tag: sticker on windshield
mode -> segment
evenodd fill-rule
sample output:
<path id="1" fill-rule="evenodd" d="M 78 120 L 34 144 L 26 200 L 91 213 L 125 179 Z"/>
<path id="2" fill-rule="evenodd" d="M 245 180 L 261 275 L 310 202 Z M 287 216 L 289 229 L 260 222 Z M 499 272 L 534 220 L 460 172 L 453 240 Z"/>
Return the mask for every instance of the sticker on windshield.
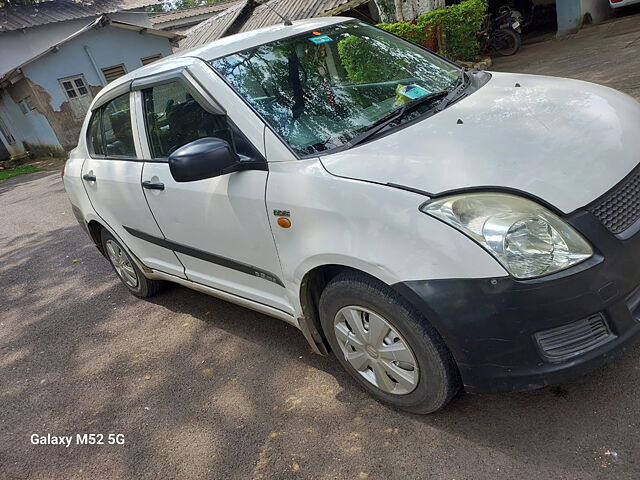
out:
<path id="1" fill-rule="evenodd" d="M 400 89 L 399 93 L 404 96 L 409 98 L 409 99 L 413 100 L 429 95 L 431 92 L 418 85 L 412 84 Z"/>
<path id="2" fill-rule="evenodd" d="M 318 36 L 314 36 L 309 38 L 309 40 L 313 43 L 317 45 L 323 44 L 324 43 L 333 42 L 333 39 L 327 35 L 320 35 Z"/>

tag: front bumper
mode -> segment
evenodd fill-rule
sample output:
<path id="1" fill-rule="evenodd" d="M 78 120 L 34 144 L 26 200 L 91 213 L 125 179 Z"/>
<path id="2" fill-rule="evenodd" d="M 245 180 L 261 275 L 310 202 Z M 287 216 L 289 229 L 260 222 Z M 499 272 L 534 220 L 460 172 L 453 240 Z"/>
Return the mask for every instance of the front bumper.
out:
<path id="1" fill-rule="evenodd" d="M 509 277 L 478 279 L 452 279 L 402 282 L 393 286 L 418 308 L 440 333 L 451 351 L 458 365 L 465 390 L 472 393 L 488 393 L 527 390 L 565 381 L 589 372 L 626 350 L 640 339 L 640 233 L 624 240 L 612 234 L 590 213 L 582 212 L 569 219 L 570 223 L 592 242 L 596 254 L 591 259 L 566 271 L 542 279 L 519 281 Z M 541 349 L 535 334 L 592 317 L 601 313 L 608 328 L 607 338 L 584 352 L 567 359 L 549 359 Z"/>

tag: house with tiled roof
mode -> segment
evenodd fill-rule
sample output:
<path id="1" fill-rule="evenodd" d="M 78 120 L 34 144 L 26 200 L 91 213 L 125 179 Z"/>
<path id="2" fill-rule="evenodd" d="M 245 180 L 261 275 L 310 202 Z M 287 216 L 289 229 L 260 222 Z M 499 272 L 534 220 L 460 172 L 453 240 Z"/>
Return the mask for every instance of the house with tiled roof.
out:
<path id="1" fill-rule="evenodd" d="M 172 48 L 181 37 L 177 33 L 154 29 L 144 8 L 159 0 L 51 0 L 27 6 L 11 6 L 0 8 L 0 107 L 0 160 L 27 155 L 60 155 L 76 146 L 82 121 L 94 95 L 107 83 L 145 64 L 172 53 Z"/>
<path id="2" fill-rule="evenodd" d="M 281 15 L 291 20 L 296 20 L 321 16 L 350 16 L 371 23 L 378 23 L 380 19 L 378 9 L 373 0 L 239 0 L 223 11 L 183 32 L 185 38 L 181 40 L 179 46 L 181 50 L 201 45 L 232 34 L 256 29 L 282 22 Z"/>

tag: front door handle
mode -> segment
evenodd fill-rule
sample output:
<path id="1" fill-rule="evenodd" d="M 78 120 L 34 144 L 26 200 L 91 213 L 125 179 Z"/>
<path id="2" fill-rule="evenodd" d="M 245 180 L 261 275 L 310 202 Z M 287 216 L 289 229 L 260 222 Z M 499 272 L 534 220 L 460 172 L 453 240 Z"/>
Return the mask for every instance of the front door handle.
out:
<path id="1" fill-rule="evenodd" d="M 92 174 L 87 173 L 89 174 L 84 174 L 82 178 L 86 181 L 90 181 L 94 182 L 97 180 L 95 175 L 91 173 Z"/>
<path id="2" fill-rule="evenodd" d="M 142 184 L 143 188 L 153 190 L 164 190 L 165 187 L 163 183 L 156 183 L 149 181 L 143 181 Z"/>

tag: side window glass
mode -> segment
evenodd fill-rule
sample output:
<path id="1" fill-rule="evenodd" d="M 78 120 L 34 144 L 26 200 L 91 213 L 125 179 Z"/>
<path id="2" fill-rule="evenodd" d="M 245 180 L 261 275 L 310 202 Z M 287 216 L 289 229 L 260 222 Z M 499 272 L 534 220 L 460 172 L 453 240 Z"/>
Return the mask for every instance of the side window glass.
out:
<path id="1" fill-rule="evenodd" d="M 197 103 L 184 85 L 179 80 L 143 90 L 147 127 L 153 158 L 166 158 L 175 150 L 193 141 L 206 137 L 215 137 L 226 141 L 241 155 L 256 159 L 262 158 L 247 139 L 230 123 L 225 115 L 218 115 L 210 113 Z"/>
<path id="2" fill-rule="evenodd" d="M 131 120 L 129 94 L 125 94 L 109 102 L 102 110 L 102 127 L 106 156 L 115 156 L 136 157 L 132 131 L 132 124 Z"/>
<path id="3" fill-rule="evenodd" d="M 96 110 L 93 114 L 90 122 L 89 129 L 89 150 L 91 154 L 98 155 L 104 155 L 104 147 L 102 141 L 102 135 L 101 131 L 100 122 L 101 110 Z"/>

